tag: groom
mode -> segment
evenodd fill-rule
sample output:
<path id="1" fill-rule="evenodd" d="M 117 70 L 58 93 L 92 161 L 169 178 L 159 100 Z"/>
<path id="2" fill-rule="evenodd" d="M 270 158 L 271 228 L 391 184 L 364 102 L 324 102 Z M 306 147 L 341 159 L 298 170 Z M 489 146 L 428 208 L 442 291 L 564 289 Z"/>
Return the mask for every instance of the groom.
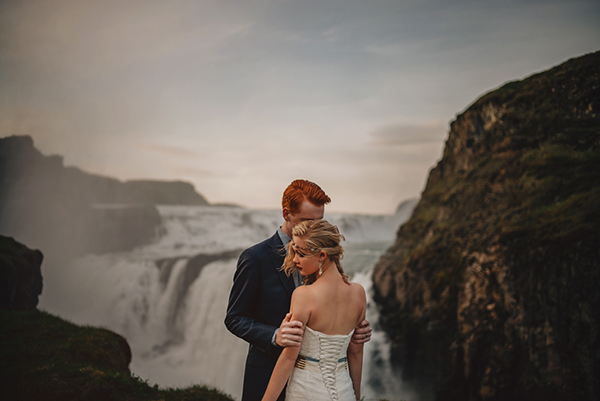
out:
<path id="1" fill-rule="evenodd" d="M 299 273 L 288 277 L 281 269 L 286 253 L 286 246 L 291 239 L 293 226 L 304 220 L 323 219 L 324 205 L 332 201 L 317 184 L 306 180 L 295 180 L 284 191 L 282 202 L 283 224 L 272 237 L 245 250 L 239 258 L 232 288 L 230 294 L 225 323 L 226 327 L 235 335 L 250 343 L 245 370 L 242 401 L 261 400 L 267 386 L 275 365 L 283 347 L 301 345 L 304 329 L 300 321 L 291 321 L 289 312 L 292 293 L 296 287 L 302 284 L 302 279 Z M 355 331 L 352 342 L 363 343 L 369 341 L 372 329 L 366 319 Z M 279 401 L 284 401 L 285 391 L 279 396 Z"/>

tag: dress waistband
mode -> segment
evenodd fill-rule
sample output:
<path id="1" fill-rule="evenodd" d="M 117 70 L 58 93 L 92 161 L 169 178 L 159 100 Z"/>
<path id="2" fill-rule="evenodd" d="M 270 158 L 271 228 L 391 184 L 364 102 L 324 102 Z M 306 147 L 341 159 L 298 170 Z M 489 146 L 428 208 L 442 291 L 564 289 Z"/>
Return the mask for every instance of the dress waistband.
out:
<path id="1" fill-rule="evenodd" d="M 307 364 L 305 363 L 309 362 L 311 362 L 320 363 L 319 359 L 301 355 L 300 354 L 296 360 L 296 361 L 294 366 L 300 369 L 306 369 Z M 344 357 L 337 360 L 338 364 L 343 364 L 342 366 L 347 370 L 347 359 L 348 358 Z"/>

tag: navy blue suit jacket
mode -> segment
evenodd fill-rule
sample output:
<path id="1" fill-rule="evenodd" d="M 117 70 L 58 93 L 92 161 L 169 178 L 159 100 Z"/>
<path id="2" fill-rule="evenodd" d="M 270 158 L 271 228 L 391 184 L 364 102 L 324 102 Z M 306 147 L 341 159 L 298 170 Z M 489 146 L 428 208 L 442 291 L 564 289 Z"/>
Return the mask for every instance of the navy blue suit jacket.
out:
<path id="1" fill-rule="evenodd" d="M 281 269 L 286 252 L 277 231 L 272 237 L 245 250 L 239 258 L 232 288 L 230 294 L 225 323 L 227 329 L 250 344 L 247 358 L 242 401 L 260 400 L 265 392 L 269 380 L 282 348 L 272 345 L 271 341 L 275 332 L 290 309 L 291 295 L 295 287 L 293 278 L 287 276 Z"/>

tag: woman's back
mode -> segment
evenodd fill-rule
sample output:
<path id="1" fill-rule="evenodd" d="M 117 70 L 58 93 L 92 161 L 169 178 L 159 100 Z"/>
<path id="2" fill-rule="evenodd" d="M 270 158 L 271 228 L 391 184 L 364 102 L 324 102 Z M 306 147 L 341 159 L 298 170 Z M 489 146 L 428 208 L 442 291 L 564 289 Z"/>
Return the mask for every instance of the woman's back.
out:
<path id="1" fill-rule="evenodd" d="M 339 275 L 332 275 L 332 277 L 323 277 L 312 285 L 306 288 L 311 292 L 312 304 L 311 312 L 307 325 L 311 328 L 322 333 L 331 335 L 348 334 L 362 321 L 366 307 L 366 303 L 364 289 L 358 284 L 354 283 L 346 284 Z"/>
<path id="2" fill-rule="evenodd" d="M 340 274 L 336 271 L 323 274 L 314 284 L 296 289 L 292 300 L 293 315 L 306 320 L 306 327 L 300 352 L 287 386 L 286 399 L 291 401 L 316 400 L 355 401 L 356 397 L 355 388 L 350 375 L 349 347 L 354 329 L 365 317 L 366 301 L 364 289 L 358 284 L 345 282 Z"/>

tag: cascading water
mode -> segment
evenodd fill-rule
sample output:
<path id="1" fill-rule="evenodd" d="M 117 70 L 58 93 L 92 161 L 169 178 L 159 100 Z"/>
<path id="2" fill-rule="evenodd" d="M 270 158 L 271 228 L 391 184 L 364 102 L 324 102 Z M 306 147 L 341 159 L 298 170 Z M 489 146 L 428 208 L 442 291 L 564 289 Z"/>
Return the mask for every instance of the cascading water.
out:
<path id="1" fill-rule="evenodd" d="M 57 274 L 45 276 L 44 292 L 39 307 L 81 324 L 103 326 L 123 335 L 131 345 L 133 356 L 131 370 L 143 379 L 162 386 L 175 387 L 203 384 L 218 388 L 240 399 L 247 343 L 228 332 L 223 323 L 237 259 L 241 250 L 272 235 L 281 222 L 281 212 L 224 207 L 160 206 L 159 210 L 163 221 L 161 232 L 155 243 L 128 252 L 86 256 L 72 261 Z M 371 285 L 370 275 L 373 265 L 391 242 L 400 224 L 408 218 L 412 208 L 392 216 L 363 216 L 347 214 L 326 214 L 325 218 L 337 225 L 346 238 L 344 264 L 345 270 L 369 292 Z M 414 395 L 402 383 L 389 364 L 389 348 L 383 334 L 377 330 L 377 312 L 370 300 L 367 317 L 375 329 L 372 340 L 365 348 L 363 376 L 363 392 L 367 399 L 414 399 Z"/>

